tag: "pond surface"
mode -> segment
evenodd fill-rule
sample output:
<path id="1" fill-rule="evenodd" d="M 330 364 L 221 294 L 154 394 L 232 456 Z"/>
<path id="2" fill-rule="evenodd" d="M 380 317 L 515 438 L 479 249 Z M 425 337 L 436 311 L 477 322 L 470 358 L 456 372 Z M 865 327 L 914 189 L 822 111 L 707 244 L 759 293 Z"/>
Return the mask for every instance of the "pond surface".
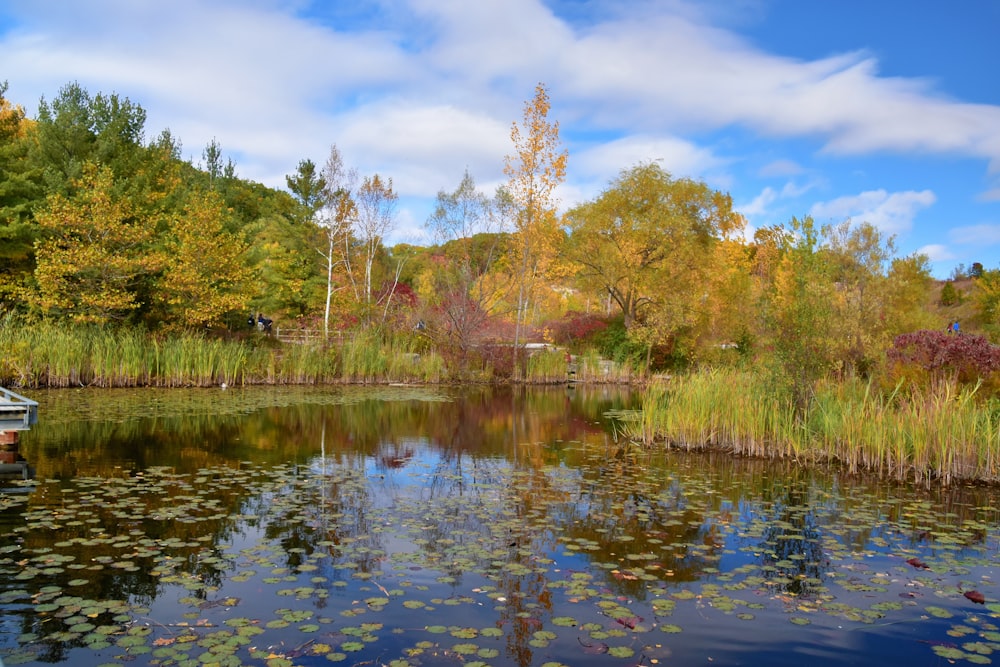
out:
<path id="1" fill-rule="evenodd" d="M 132 665 L 378 665 L 505 665 L 527 666 L 989 664 L 1000 656 L 999 497 L 994 489 L 970 486 L 935 492 L 783 463 L 633 448 L 616 436 L 636 398 L 619 389 L 578 387 L 531 390 L 371 388 L 36 392 L 41 422 L 21 438 L 20 453 L 35 470 L 34 481 L 0 480 L 0 658 L 5 664 Z"/>

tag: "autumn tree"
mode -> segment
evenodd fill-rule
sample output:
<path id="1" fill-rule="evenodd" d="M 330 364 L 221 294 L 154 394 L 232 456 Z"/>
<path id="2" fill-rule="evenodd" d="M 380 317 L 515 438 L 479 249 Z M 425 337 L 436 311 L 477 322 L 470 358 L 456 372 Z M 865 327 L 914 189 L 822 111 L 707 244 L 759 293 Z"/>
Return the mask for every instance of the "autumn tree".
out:
<path id="1" fill-rule="evenodd" d="M 505 274 L 494 270 L 504 247 L 510 215 L 509 198 L 501 188 L 492 199 L 477 190 L 473 177 L 466 171 L 454 192 L 438 191 L 435 209 L 426 225 L 439 245 L 427 270 L 427 295 L 442 317 L 442 322 L 430 326 L 429 335 L 441 337 L 464 356 L 490 316 L 508 295 L 510 283 Z"/>
<path id="2" fill-rule="evenodd" d="M 512 123 L 511 138 L 515 152 L 505 158 L 504 174 L 508 177 L 507 189 L 516 207 L 513 251 L 515 255 L 517 293 L 515 312 L 515 354 L 526 319 L 529 302 L 534 298 L 538 283 L 554 257 L 559 234 L 554 190 L 565 178 L 567 152 L 560 149 L 559 124 L 548 121 L 550 103 L 547 88 L 541 82 L 536 86 L 534 98 L 525 105 L 521 124 Z"/>
<path id="3" fill-rule="evenodd" d="M 194 194 L 182 213 L 172 217 L 164 247 L 166 255 L 171 260 L 165 264 L 162 278 L 158 285 L 157 295 L 165 304 L 166 322 L 177 327 L 195 328 L 222 323 L 225 315 L 239 311 L 246 312 L 253 271 L 247 261 L 247 246 L 238 236 L 225 231 L 225 218 L 228 213 L 219 195 L 211 191 Z"/>
<path id="4" fill-rule="evenodd" d="M 317 220 L 323 232 L 325 249 L 319 251 L 326 263 L 326 288 L 324 314 L 324 335 L 328 335 L 333 297 L 335 293 L 349 286 L 353 288 L 356 302 L 360 300 L 353 260 L 354 248 L 351 231 L 351 226 L 357 212 L 354 196 L 357 180 L 357 171 L 344 165 L 342 156 L 336 145 L 332 145 L 321 176 L 322 186 L 318 202 L 320 208 Z"/>
<path id="5" fill-rule="evenodd" d="M 904 333 L 926 329 L 934 329 L 940 325 L 939 319 L 927 306 L 931 299 L 934 282 L 931 272 L 929 258 L 920 252 L 905 257 L 893 258 L 890 263 L 886 284 L 887 297 L 884 316 L 887 322 L 887 333 L 889 338 Z"/>
<path id="6" fill-rule="evenodd" d="M 672 344 L 679 333 L 711 319 L 707 306 L 714 275 L 727 270 L 716 262 L 734 261 L 741 255 L 734 246 L 723 252 L 716 247 L 720 241 L 733 238 L 744 226 L 743 218 L 733 211 L 730 197 L 697 181 L 673 178 L 655 163 L 645 163 L 623 171 L 599 197 L 568 212 L 565 220 L 570 233 L 565 252 L 576 266 L 579 283 L 597 294 L 607 294 L 620 310 L 630 337 L 647 345 Z"/>
<path id="7" fill-rule="evenodd" d="M 1000 269 L 987 269 L 982 271 L 979 277 L 976 281 L 972 292 L 974 301 L 978 309 L 982 325 L 991 341 L 995 343 L 1000 341 Z"/>
<path id="8" fill-rule="evenodd" d="M 113 174 L 109 168 L 90 163 L 83 165 L 81 175 L 73 184 L 74 195 L 53 194 L 35 217 L 45 236 L 35 243 L 37 261 L 35 276 L 38 288 L 33 300 L 43 313 L 68 317 L 74 321 L 103 323 L 112 320 L 124 320 L 136 314 L 143 305 L 139 297 L 144 287 L 163 266 L 163 255 L 153 249 L 156 225 L 135 215 L 135 207 L 129 200 L 115 193 Z"/>
<path id="9" fill-rule="evenodd" d="M 884 237 L 875 226 L 865 222 L 855 224 L 847 220 L 839 224 L 823 227 L 824 247 L 831 265 L 831 278 L 834 282 L 833 303 L 836 313 L 836 359 L 842 372 L 867 374 L 891 341 L 889 324 L 885 317 L 888 293 L 888 265 L 895 252 L 893 237 Z"/>

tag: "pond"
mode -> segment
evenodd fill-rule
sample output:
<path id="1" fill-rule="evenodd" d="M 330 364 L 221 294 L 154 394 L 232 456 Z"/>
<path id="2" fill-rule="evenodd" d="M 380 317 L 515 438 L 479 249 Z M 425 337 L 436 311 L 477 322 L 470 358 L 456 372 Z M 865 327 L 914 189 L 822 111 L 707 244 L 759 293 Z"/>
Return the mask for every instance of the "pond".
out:
<path id="1" fill-rule="evenodd" d="M 573 386 L 542 389 L 360 387 L 185 390 L 63 390 L 37 393 L 41 422 L 21 437 L 19 453 L 33 469 L 34 478 L 0 480 L 0 659 L 5 664 L 226 666 L 405 665 L 583 666 L 692 665 L 990 664 L 1000 647 L 1000 593 L 997 586 L 1000 501 L 994 488 L 971 486 L 935 490 L 885 483 L 787 462 L 735 459 L 725 455 L 643 450 L 619 436 L 637 400 L 625 389 Z"/>

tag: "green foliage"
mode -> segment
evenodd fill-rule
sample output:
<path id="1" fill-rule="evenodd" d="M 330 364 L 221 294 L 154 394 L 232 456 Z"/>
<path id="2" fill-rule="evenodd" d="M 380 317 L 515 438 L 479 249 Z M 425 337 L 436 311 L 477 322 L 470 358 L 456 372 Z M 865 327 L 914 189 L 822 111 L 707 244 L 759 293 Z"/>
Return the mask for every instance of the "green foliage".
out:
<path id="1" fill-rule="evenodd" d="M 958 304 L 960 301 L 960 297 L 954 286 L 953 282 L 950 280 L 945 282 L 942 287 L 939 302 L 943 306 L 950 306 Z"/>

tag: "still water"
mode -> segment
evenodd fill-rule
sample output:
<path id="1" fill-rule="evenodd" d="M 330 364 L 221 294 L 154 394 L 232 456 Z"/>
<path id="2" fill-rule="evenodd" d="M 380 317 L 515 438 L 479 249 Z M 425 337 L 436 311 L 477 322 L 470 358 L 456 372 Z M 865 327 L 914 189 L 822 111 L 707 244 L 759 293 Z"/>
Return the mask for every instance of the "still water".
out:
<path id="1" fill-rule="evenodd" d="M 887 484 L 796 464 L 636 448 L 619 436 L 637 400 L 626 389 L 577 387 L 540 389 L 345 388 L 136 391 L 78 390 L 36 392 L 41 422 L 21 438 L 19 454 L 33 467 L 34 480 L 0 480 L 0 658 L 5 664 L 130 665 L 254 665 L 527 666 L 989 664 L 1000 655 L 1000 593 L 997 582 L 1000 499 L 992 488 L 968 486 L 942 491 Z"/>

